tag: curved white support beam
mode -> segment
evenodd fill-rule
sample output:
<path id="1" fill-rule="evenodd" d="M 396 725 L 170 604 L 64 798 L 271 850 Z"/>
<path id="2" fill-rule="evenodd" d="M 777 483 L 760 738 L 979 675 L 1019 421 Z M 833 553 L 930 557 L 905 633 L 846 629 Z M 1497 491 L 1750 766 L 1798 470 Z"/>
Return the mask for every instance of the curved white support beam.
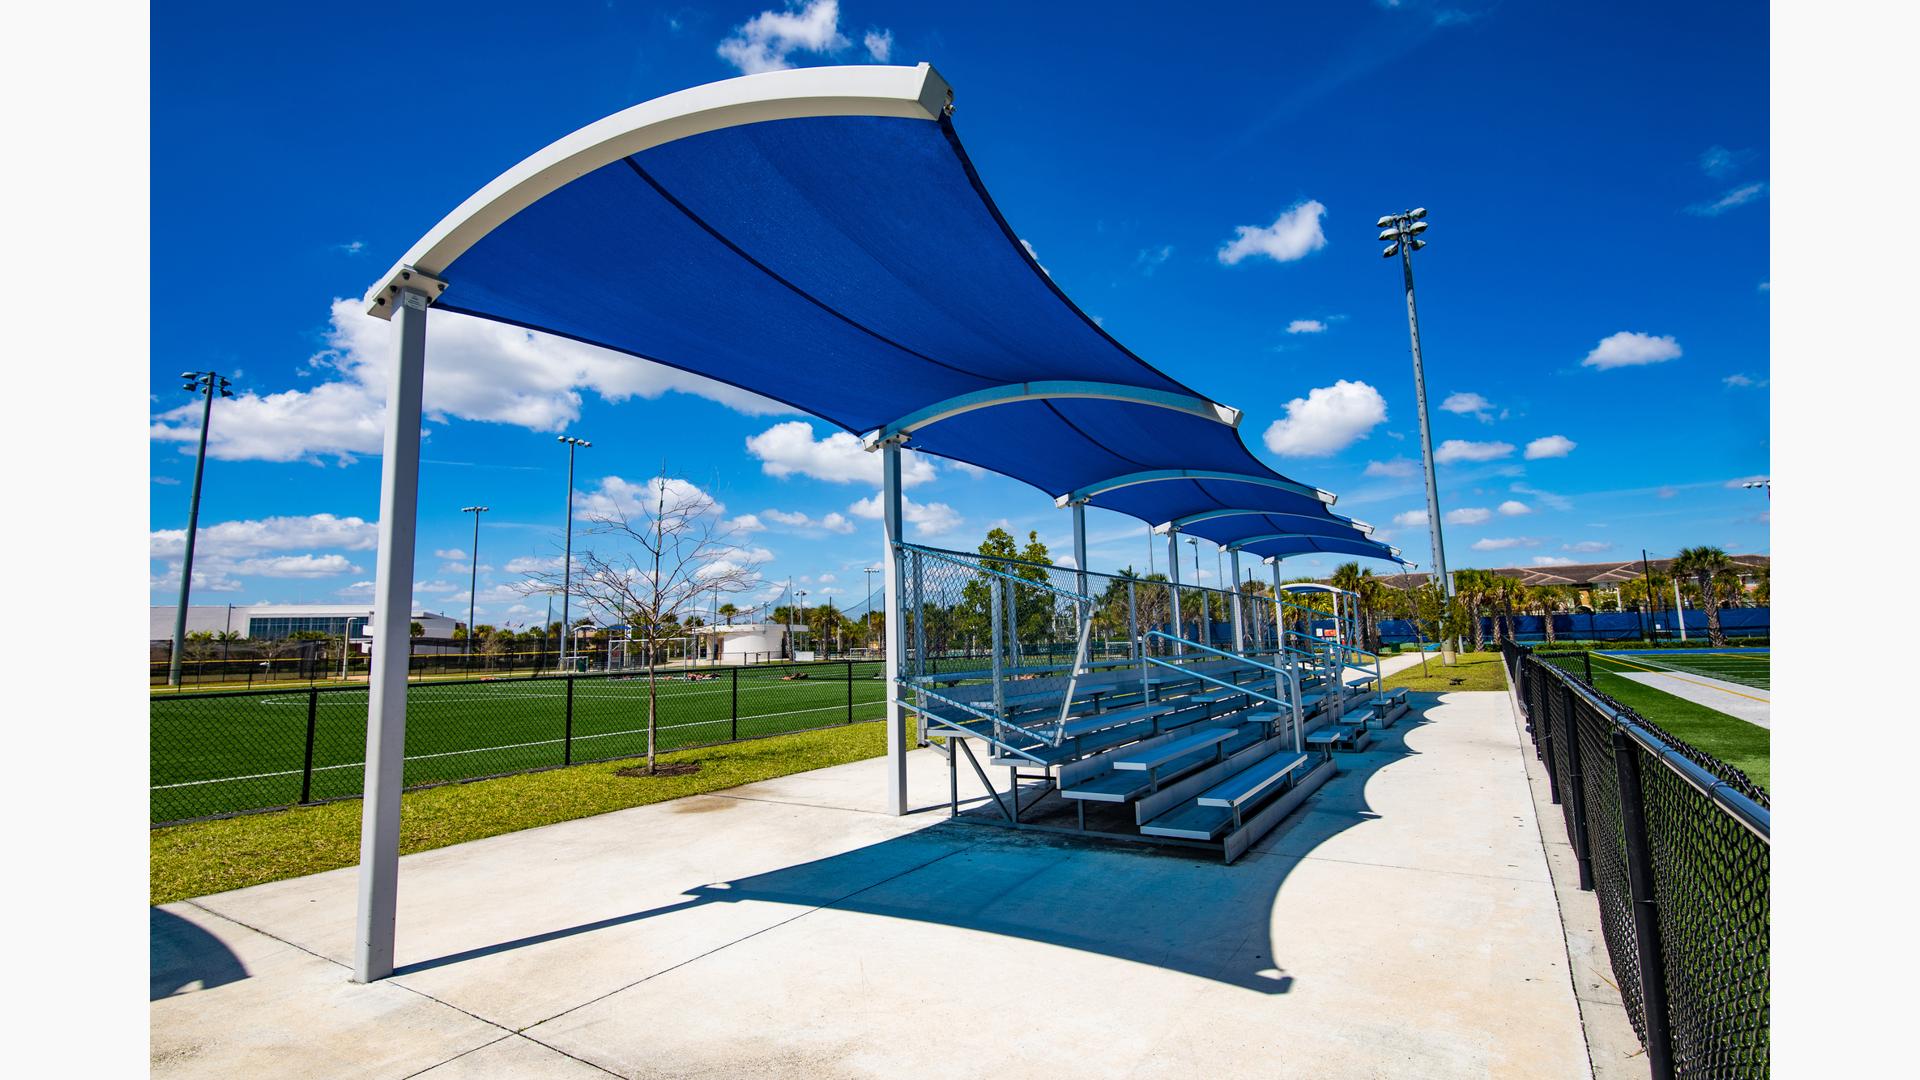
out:
<path id="1" fill-rule="evenodd" d="M 1090 399 L 1116 401 L 1168 409 L 1215 421 L 1237 429 L 1242 414 L 1239 410 L 1195 396 L 1125 385 L 1085 381 L 1036 381 L 989 388 L 937 402 L 863 436 L 863 446 L 870 450 L 889 440 L 904 441 L 915 432 L 942 421 L 980 409 L 1035 400 Z"/>
<path id="2" fill-rule="evenodd" d="M 1274 488 L 1317 499 L 1324 504 L 1332 505 L 1337 497 L 1332 493 L 1284 479 L 1216 470 L 1169 469 L 1145 471 L 1127 474 L 1095 483 L 1056 497 L 1056 505 L 1062 507 L 1084 502 L 1107 492 L 1141 484 L 1184 479 L 1230 481 Z"/>
<path id="3" fill-rule="evenodd" d="M 859 65 L 791 69 L 745 76 L 690 88 L 630 107 L 571 133 L 525 159 L 467 199 L 416 243 L 366 295 L 367 311 L 383 320 L 391 315 L 397 290 L 412 272 L 439 278 L 458 257 L 504 222 L 553 191 L 612 162 L 668 142 L 720 129 L 773 120 L 830 116 L 883 116 L 937 121 L 953 100 L 949 85 L 928 63 L 916 67 Z"/>
<path id="4" fill-rule="evenodd" d="M 1192 525 L 1209 521 L 1239 516 L 1261 515 L 1349 525 L 1364 535 L 1370 535 L 1376 528 L 1369 523 L 1339 515 L 1320 516 L 1270 510 L 1231 508 L 1194 513 L 1152 527 L 1155 533 L 1163 533 L 1176 529 L 1185 529 Z"/>

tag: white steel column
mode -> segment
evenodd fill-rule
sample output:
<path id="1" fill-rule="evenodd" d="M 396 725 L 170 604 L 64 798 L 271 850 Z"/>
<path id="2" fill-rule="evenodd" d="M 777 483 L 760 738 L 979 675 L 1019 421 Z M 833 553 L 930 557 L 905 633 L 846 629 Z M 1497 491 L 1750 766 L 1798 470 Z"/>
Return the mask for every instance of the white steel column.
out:
<path id="1" fill-rule="evenodd" d="M 1084 504 L 1076 503 L 1071 507 L 1073 540 L 1073 551 L 1076 567 L 1077 592 L 1087 596 L 1089 587 L 1085 508 Z"/>
<path id="2" fill-rule="evenodd" d="M 400 290 L 390 322 L 393 357 L 383 448 L 378 550 L 372 621 L 372 649 L 353 981 L 364 983 L 388 977 L 394 970 L 400 804 L 403 783 L 407 695 L 426 325 L 430 298 L 426 292 L 408 286 Z"/>
<path id="3" fill-rule="evenodd" d="M 1246 652 L 1242 615 L 1241 578 L 1240 551 L 1236 548 L 1230 551 L 1230 567 L 1232 575 L 1230 598 L 1230 614 L 1233 624 L 1233 648 L 1236 653 Z"/>
<path id="4" fill-rule="evenodd" d="M 1179 540 L 1179 533 L 1177 529 L 1169 529 L 1167 533 L 1167 542 L 1170 589 L 1170 609 L 1172 625 L 1171 630 L 1176 640 L 1175 647 L 1176 653 L 1183 655 L 1186 651 L 1181 607 L 1180 590 L 1179 559 L 1177 547 Z"/>
<path id="5" fill-rule="evenodd" d="M 902 670 L 906 640 L 902 602 L 902 562 L 896 546 L 903 538 L 903 510 L 901 476 L 901 448 L 898 441 L 888 441 L 880 447 L 883 463 L 881 506 L 885 543 L 883 583 L 885 612 L 885 670 L 887 702 L 886 724 L 888 795 L 888 811 L 897 817 L 907 812 L 907 740 L 905 713 L 901 706 L 898 681 Z"/>

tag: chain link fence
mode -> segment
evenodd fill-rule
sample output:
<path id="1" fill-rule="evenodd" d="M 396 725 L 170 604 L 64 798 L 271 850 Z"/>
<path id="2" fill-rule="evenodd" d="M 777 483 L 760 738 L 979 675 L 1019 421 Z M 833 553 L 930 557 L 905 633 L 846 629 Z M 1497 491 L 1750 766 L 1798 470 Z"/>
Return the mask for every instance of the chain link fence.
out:
<path id="1" fill-rule="evenodd" d="M 1534 745 L 1549 775 L 1550 799 L 1561 807 L 1583 887 L 1596 892 L 1610 960 L 1630 1019 L 1647 1052 L 1654 1077 L 1764 1078 L 1770 1067 L 1769 899 L 1770 817 L 1768 795 L 1742 773 L 1667 733 L 1582 681 L 1579 657 L 1566 658 L 1566 669 L 1522 646 L 1507 645 L 1502 651 Z"/>
<path id="2" fill-rule="evenodd" d="M 651 697 L 656 750 L 661 752 L 882 718 L 887 697 L 879 659 L 662 672 L 654 683 L 643 671 L 472 679 L 409 685 L 404 783 L 409 788 L 646 754 Z M 150 703 L 150 822 L 156 825 L 358 796 L 362 792 L 368 701 L 366 686 L 315 686 L 282 689 L 154 695 Z"/>

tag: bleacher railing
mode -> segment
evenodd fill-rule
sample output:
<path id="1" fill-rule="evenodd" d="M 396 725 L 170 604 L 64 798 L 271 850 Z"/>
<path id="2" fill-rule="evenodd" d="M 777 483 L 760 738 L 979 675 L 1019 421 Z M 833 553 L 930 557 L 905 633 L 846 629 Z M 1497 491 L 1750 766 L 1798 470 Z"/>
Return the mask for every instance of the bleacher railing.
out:
<path id="1" fill-rule="evenodd" d="M 1769 900 L 1770 816 L 1768 796 L 1741 772 L 1674 737 L 1524 646 L 1506 645 L 1502 655 L 1538 756 L 1547 769 L 1551 801 L 1561 806 L 1577 863 L 1580 887 L 1596 892 L 1610 960 L 1631 1022 L 1646 1049 L 1653 1077 L 1766 1077 L 1770 1066 Z"/>

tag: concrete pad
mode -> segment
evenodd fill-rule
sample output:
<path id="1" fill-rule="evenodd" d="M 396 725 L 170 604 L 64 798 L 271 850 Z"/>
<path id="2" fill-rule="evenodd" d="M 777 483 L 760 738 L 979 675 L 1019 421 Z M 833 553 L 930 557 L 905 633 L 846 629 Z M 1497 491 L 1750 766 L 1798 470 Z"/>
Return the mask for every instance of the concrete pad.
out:
<path id="1" fill-rule="evenodd" d="M 521 1036 L 508 1035 L 498 1040 L 418 1074 L 424 1080 L 603 1080 L 608 1075 L 605 1071 Z"/>
<path id="2" fill-rule="evenodd" d="M 352 985 L 349 969 L 186 903 L 154 909 L 152 955 L 155 991 L 171 987 L 151 1005 L 150 1063 L 153 1077 L 405 1077 L 502 1037 L 503 1029 L 394 984 Z"/>
<path id="3" fill-rule="evenodd" d="M 1616 672 L 1622 677 L 1765 728 L 1770 728 L 1770 691 L 1692 673 L 1682 675 L 1669 673 L 1639 672 Z"/>
<path id="4" fill-rule="evenodd" d="M 221 1017 L 155 1011 L 155 1046 L 235 1040 L 293 1061 L 332 1036 L 304 1027 L 305 996 L 400 994 L 470 1023 L 443 1033 L 402 1020 L 380 1037 L 423 1043 L 402 1068 L 376 1053 L 368 1073 L 395 1076 L 441 1064 L 440 1075 L 561 1075 L 582 1062 L 626 1076 L 1473 1076 L 1587 1076 L 1587 1063 L 1550 881 L 1505 695 L 1454 693 L 1432 700 L 1366 754 L 1340 756 L 1343 770 L 1288 824 L 1230 868 L 1208 853 L 1101 843 L 946 822 L 944 812 L 896 818 L 880 813 L 886 763 L 878 759 L 409 856 L 401 864 L 398 976 L 381 985 L 352 987 L 342 966 L 353 929 L 352 870 L 232 892 L 196 902 L 320 955 L 273 943 L 325 972 L 256 971 L 257 957 L 242 952 L 247 979 L 212 963 L 213 994 L 264 980 L 285 990 L 238 995 Z M 929 750 L 908 755 L 914 802 L 945 801 L 949 764 Z M 983 793 L 964 763 L 959 772 L 963 798 Z M 169 1075 L 232 1073 L 180 1066 Z"/>

